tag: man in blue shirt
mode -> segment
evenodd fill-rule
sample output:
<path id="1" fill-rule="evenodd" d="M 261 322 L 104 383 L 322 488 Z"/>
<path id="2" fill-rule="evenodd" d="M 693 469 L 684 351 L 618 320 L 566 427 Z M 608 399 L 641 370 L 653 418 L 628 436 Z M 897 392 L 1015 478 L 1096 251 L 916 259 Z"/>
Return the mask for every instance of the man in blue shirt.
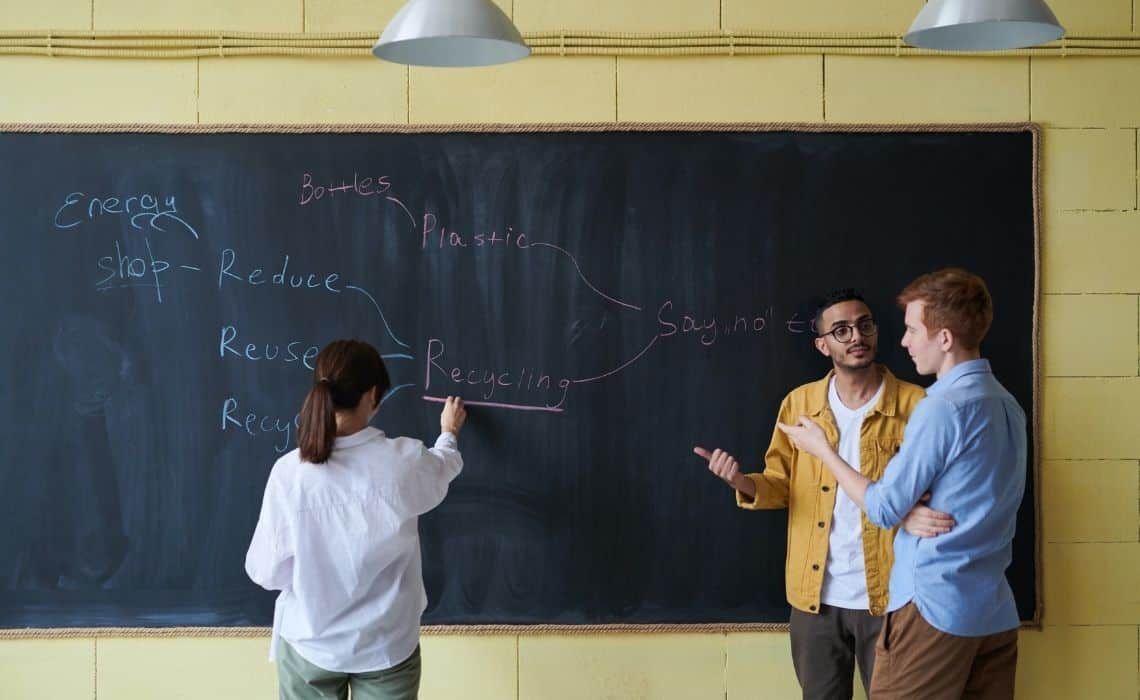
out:
<path id="1" fill-rule="evenodd" d="M 992 302 L 982 279 L 961 269 L 947 269 L 921 276 L 900 293 L 898 301 L 906 310 L 903 342 L 920 374 L 937 374 L 937 379 L 909 418 L 900 451 L 887 466 L 882 480 L 874 483 L 852 468 L 831 448 L 821 428 L 805 416 L 795 425 L 780 425 L 800 449 L 816 455 L 836 477 L 839 485 L 878 527 L 895 527 L 926 491 L 931 493 L 930 507 L 954 516 L 955 529 L 930 539 L 919 538 L 900 530 L 895 540 L 888 609 L 877 648 L 871 695 L 876 700 L 899 698 L 1013 698 L 1019 616 L 1004 572 L 1011 562 L 1016 516 L 1025 487 L 1027 444 L 1025 413 L 993 375 L 988 362 L 980 357 L 980 343 L 992 321 Z"/>

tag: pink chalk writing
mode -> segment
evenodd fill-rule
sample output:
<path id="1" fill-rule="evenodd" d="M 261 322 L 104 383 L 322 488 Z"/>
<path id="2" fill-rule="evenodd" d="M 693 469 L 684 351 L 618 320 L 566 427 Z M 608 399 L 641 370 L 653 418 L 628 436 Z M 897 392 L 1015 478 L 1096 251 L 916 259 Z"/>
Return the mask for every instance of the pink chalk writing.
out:
<path id="1" fill-rule="evenodd" d="M 594 377 L 572 380 L 576 383 L 587 383 L 597 381 L 608 377 L 618 373 L 625 369 L 634 363 L 647 353 L 661 336 L 659 334 L 652 339 L 640 352 L 631 359 L 623 363 L 614 369 Z"/>
<path id="2" fill-rule="evenodd" d="M 559 413 L 563 412 L 563 408 L 557 407 L 537 406 L 473 400 L 466 400 L 465 398 L 464 403 L 466 405 L 508 409 L 508 410 L 550 412 Z M 425 395 L 421 397 L 424 401 L 443 403 L 447 400 L 443 397 L 437 397 Z"/>
<path id="3" fill-rule="evenodd" d="M 492 399 L 497 391 L 515 396 L 528 398 L 533 397 L 534 401 L 509 405 L 536 405 L 539 400 L 546 409 L 561 409 L 565 402 L 572 380 L 565 378 L 556 379 L 539 369 L 524 367 L 513 370 L 505 370 L 501 368 L 461 367 L 450 361 L 446 362 L 450 367 L 442 365 L 445 348 L 443 341 L 432 337 L 427 344 L 424 390 L 430 392 L 434 378 L 437 387 L 441 384 L 445 386 L 458 385 L 467 388 L 479 386 L 482 390 L 481 399 L 485 401 Z"/>
<path id="4" fill-rule="evenodd" d="M 702 314 L 676 313 L 673 300 L 666 300 L 659 309 L 657 317 L 660 328 L 660 337 L 669 337 L 677 335 L 695 337 L 706 347 L 714 345 L 718 340 L 730 335 L 759 334 L 765 331 L 773 312 L 771 308 L 759 313 L 753 312 L 733 315 L 726 320 L 714 315 L 706 317 Z"/>
<path id="5" fill-rule="evenodd" d="M 340 195 L 350 194 L 360 197 L 380 196 L 388 192 L 392 187 L 388 176 L 384 175 L 376 177 L 367 176 L 362 178 L 354 171 L 351 183 L 343 178 L 338 184 L 331 182 L 320 184 L 315 182 L 312 174 L 305 172 L 302 177 L 299 205 L 306 206 L 327 196 L 331 198 Z"/>

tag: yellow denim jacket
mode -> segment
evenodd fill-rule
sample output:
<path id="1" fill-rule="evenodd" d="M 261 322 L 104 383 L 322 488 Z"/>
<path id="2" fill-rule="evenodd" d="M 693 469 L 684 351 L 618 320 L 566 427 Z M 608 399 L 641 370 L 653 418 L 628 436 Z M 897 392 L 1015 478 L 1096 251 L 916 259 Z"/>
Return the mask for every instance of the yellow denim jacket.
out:
<path id="1" fill-rule="evenodd" d="M 736 495 L 738 506 L 749 510 L 789 508 L 785 578 L 787 599 L 794 608 L 810 613 L 819 612 L 823 577 L 828 555 L 829 537 L 837 490 L 837 481 L 817 458 L 796 449 L 780 429 L 774 428 L 770 445 L 765 455 L 765 472 L 746 474 L 756 484 L 756 498 L 750 501 L 739 491 Z M 863 421 L 860 439 L 860 472 L 872 480 L 881 480 L 886 465 L 899 449 L 907 421 L 916 405 L 924 396 L 924 388 L 898 379 L 881 365 L 884 385 L 880 400 Z M 880 616 L 886 609 L 895 530 L 881 530 L 862 514 L 862 539 L 870 612 Z M 795 423 L 802 414 L 821 424 L 833 448 L 838 444 L 838 429 L 828 402 L 828 387 L 833 371 L 823 379 L 800 386 L 786 396 L 780 406 L 778 420 L 784 423 Z"/>

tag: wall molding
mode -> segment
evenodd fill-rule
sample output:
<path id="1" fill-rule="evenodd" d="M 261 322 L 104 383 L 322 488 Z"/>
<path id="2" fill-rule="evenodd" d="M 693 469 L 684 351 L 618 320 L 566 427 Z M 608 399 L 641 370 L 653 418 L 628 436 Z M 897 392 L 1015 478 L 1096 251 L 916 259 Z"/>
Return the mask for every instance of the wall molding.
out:
<path id="1" fill-rule="evenodd" d="M 1051 43 L 1027 49 L 989 52 L 941 52 L 907 46 L 901 35 L 864 33 L 807 33 L 748 31 L 715 31 L 680 33 L 636 33 L 569 31 L 530 32 L 523 36 L 535 56 L 664 57 L 790 55 L 835 55 L 979 57 L 1068 57 L 1073 56 L 1140 57 L 1140 36 L 1091 35 L 1066 37 Z M 357 32 L 329 33 L 283 33 L 216 31 L 119 30 L 83 31 L 32 30 L 28 31 L 0 31 L 0 55 L 34 55 L 56 57 L 174 59 L 217 57 L 282 56 L 368 58 L 377 34 Z"/>

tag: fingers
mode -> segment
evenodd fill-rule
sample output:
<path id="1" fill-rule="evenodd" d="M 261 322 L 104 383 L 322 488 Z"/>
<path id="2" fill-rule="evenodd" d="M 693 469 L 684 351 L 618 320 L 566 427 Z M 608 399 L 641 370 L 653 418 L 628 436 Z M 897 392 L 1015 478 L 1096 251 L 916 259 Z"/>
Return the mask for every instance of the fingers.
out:
<path id="1" fill-rule="evenodd" d="M 920 503 L 927 503 L 929 502 L 931 498 L 931 494 L 930 492 L 926 492 L 919 500 Z"/>
<path id="2" fill-rule="evenodd" d="M 777 427 L 790 437 L 801 434 L 805 430 L 809 430 L 818 427 L 808 416 L 801 415 L 794 424 L 786 424 L 781 422 L 777 422 Z"/>
<path id="3" fill-rule="evenodd" d="M 811 420 L 802 415 L 796 423 L 788 424 L 777 422 L 777 426 L 787 437 L 792 444 L 798 449 L 803 449 L 803 445 L 806 439 L 810 437 L 809 429 L 803 424 L 806 420 L 810 426 Z"/>
<path id="4" fill-rule="evenodd" d="M 923 523 L 916 523 L 914 527 L 921 530 L 929 536 L 948 533 L 952 530 L 952 526 L 945 524 Z"/>
<path id="5" fill-rule="evenodd" d="M 699 449 L 708 455 L 709 467 L 709 471 L 723 480 L 731 484 L 733 480 L 739 472 L 739 464 L 733 456 L 726 452 L 720 449 L 715 449 L 711 454 L 703 448 L 695 448 L 694 453 Z"/>
<path id="6" fill-rule="evenodd" d="M 446 396 L 444 403 L 444 410 L 448 410 L 456 412 L 465 411 L 464 403 L 461 398 L 454 396 Z"/>
<path id="7" fill-rule="evenodd" d="M 944 532 L 949 532 L 956 523 L 950 515 L 934 511 L 929 511 L 929 513 L 923 515 L 922 522 L 926 525 Z"/>
<path id="8" fill-rule="evenodd" d="M 803 430 L 800 426 L 792 424 L 792 425 L 777 422 L 777 426 L 780 431 L 784 433 L 793 446 L 799 448 L 803 434 Z"/>
<path id="9" fill-rule="evenodd" d="M 440 417 L 441 429 L 446 432 L 454 432 L 461 428 L 467 416 L 463 400 L 455 396 L 446 396 Z"/>
<path id="10" fill-rule="evenodd" d="M 916 506 L 907 517 L 903 528 L 912 535 L 927 538 L 933 537 L 950 532 L 956 523 L 949 514 L 933 510 L 924 506 Z"/>
<path id="11" fill-rule="evenodd" d="M 950 514 L 934 510 L 926 506 L 920 505 L 916 505 L 912 511 L 911 516 L 923 522 L 938 525 L 947 525 L 951 526 L 956 523 Z"/>
<path id="12" fill-rule="evenodd" d="M 705 448 L 698 446 L 693 447 L 693 452 L 697 455 L 706 460 L 711 460 L 712 454 Z"/>
<path id="13" fill-rule="evenodd" d="M 952 524 L 954 520 L 949 514 L 934 510 L 922 505 L 917 505 L 912 512 L 912 516 L 924 522 L 939 523 L 948 523 Z"/>
<path id="14" fill-rule="evenodd" d="M 907 531 L 916 536 L 923 538 L 933 538 L 949 532 L 950 528 L 937 528 L 921 526 L 912 526 L 906 528 Z"/>

